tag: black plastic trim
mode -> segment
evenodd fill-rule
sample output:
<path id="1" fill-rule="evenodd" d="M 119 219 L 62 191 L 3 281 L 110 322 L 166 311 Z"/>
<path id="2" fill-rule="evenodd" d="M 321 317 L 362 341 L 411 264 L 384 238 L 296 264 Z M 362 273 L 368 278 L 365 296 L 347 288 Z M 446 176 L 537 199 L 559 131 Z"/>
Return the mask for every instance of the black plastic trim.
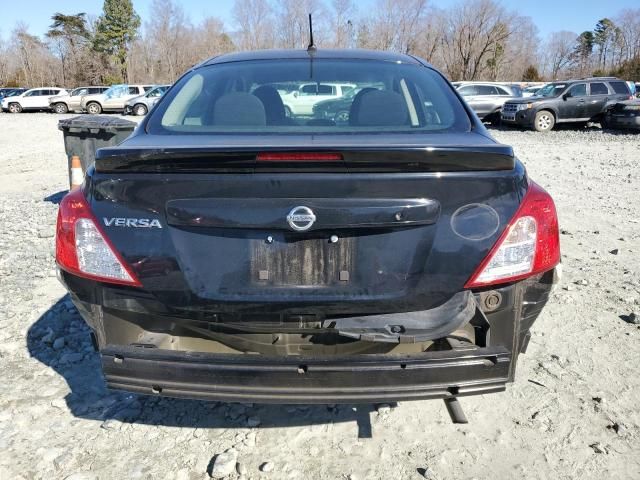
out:
<path id="1" fill-rule="evenodd" d="M 462 351 L 448 350 L 401 356 L 377 355 L 364 355 L 345 357 L 275 357 L 235 354 L 212 354 L 129 347 L 107 346 L 102 352 L 102 363 L 108 387 L 133 392 L 187 398 L 228 401 L 248 401 L 264 403 L 361 403 L 437 398 L 446 398 L 503 391 L 509 378 L 511 354 L 505 347 L 493 347 Z"/>

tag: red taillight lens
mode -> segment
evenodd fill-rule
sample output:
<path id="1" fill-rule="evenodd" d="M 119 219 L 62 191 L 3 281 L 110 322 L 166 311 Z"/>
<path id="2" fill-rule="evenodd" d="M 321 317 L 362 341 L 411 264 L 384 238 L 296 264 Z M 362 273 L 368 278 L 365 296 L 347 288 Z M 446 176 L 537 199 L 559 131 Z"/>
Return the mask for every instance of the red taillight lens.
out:
<path id="1" fill-rule="evenodd" d="M 554 203 L 550 195 L 544 189 L 532 182 L 519 208 L 503 233 L 489 253 L 468 281 L 464 288 L 475 288 L 507 283 L 515 281 L 550 270 L 560 262 L 559 229 L 557 215 Z"/>
<path id="2" fill-rule="evenodd" d="M 322 162 L 341 161 L 343 158 L 341 154 L 337 153 L 315 152 L 276 152 L 272 153 L 259 153 L 257 156 L 257 162 Z"/>
<path id="3" fill-rule="evenodd" d="M 103 282 L 135 286 L 141 286 L 140 282 L 103 233 L 91 211 L 82 191 L 78 189 L 71 192 L 64 197 L 60 203 L 57 221 L 56 236 L 56 261 L 60 268 L 73 274 Z"/>

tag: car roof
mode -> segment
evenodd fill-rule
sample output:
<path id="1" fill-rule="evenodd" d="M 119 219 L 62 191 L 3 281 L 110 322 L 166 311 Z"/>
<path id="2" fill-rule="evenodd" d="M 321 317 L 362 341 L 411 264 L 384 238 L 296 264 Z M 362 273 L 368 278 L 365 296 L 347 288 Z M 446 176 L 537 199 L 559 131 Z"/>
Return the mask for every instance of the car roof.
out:
<path id="1" fill-rule="evenodd" d="M 570 79 L 562 81 L 563 80 L 557 80 L 549 83 L 561 84 L 565 84 L 581 82 L 596 82 L 619 81 L 624 81 L 616 77 L 585 77 L 587 78 Z"/>
<path id="2" fill-rule="evenodd" d="M 27 90 L 25 91 L 40 90 L 47 89 L 45 90 L 53 89 L 62 90 L 66 90 L 66 89 L 62 87 L 50 86 L 44 86 L 40 87 L 35 87 Z"/>
<path id="3" fill-rule="evenodd" d="M 394 52 L 360 49 L 318 49 L 313 55 L 313 59 L 341 59 L 364 60 L 373 60 L 395 62 L 410 64 L 420 65 L 422 62 L 411 56 Z M 201 63 L 198 67 L 218 64 L 236 62 L 259 60 L 300 59 L 307 59 L 311 58 L 310 53 L 305 49 L 274 49 L 270 50 L 264 50 L 236 52 L 213 57 Z"/>

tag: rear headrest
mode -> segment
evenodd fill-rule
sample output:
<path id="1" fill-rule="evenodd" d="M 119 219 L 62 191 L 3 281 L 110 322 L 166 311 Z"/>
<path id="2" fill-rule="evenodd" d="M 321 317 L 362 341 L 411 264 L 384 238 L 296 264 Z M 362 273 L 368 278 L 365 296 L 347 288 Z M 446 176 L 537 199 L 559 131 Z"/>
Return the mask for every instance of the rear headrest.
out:
<path id="1" fill-rule="evenodd" d="M 214 125 L 231 126 L 266 126 L 266 121 L 265 108 L 260 100 L 252 94 L 241 92 L 234 92 L 222 96 L 215 102 L 213 112 L 213 119 Z"/>
<path id="2" fill-rule="evenodd" d="M 372 89 L 372 90 L 363 89 L 354 99 L 350 114 L 350 124 L 360 126 L 399 126 L 408 124 L 409 117 L 406 103 L 402 95 L 393 91 Z"/>
<path id="3" fill-rule="evenodd" d="M 267 124 L 272 125 L 278 125 L 284 123 L 286 115 L 284 105 L 279 93 L 274 87 L 268 85 L 264 85 L 257 88 L 253 93 L 262 103 L 265 109 Z"/>

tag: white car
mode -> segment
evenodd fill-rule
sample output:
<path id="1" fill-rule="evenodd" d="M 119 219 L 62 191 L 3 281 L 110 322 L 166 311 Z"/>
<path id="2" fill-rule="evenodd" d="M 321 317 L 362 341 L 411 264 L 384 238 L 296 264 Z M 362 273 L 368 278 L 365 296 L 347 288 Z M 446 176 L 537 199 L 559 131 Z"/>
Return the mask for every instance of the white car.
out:
<path id="1" fill-rule="evenodd" d="M 286 116 L 299 115 L 308 116 L 313 115 L 313 108 L 315 104 L 324 100 L 341 98 L 347 93 L 355 88 L 356 84 L 322 83 L 308 83 L 300 85 L 298 89 L 288 93 L 281 95 L 285 110 Z"/>
<path id="2" fill-rule="evenodd" d="M 81 103 L 82 110 L 95 115 L 104 112 L 114 112 L 123 113 L 124 111 L 126 102 L 130 99 L 144 94 L 155 87 L 152 85 L 129 85 L 120 84 L 116 85 L 112 85 L 108 90 L 101 94 L 93 95 L 88 95 L 82 98 Z"/>
<path id="3" fill-rule="evenodd" d="M 49 99 L 55 96 L 66 94 L 67 90 L 57 87 L 41 87 L 28 90 L 17 96 L 7 97 L 2 100 L 2 110 L 12 113 L 19 113 L 23 111 L 36 110 L 50 110 Z"/>

